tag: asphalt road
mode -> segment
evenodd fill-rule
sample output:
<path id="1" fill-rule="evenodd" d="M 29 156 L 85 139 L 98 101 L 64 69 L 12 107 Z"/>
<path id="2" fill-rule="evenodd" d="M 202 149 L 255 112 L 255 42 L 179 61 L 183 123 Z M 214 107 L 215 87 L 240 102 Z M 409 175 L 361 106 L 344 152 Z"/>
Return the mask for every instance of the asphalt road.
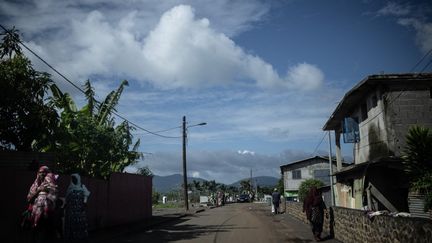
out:
<path id="1" fill-rule="evenodd" d="M 242 204 L 232 204 L 176 219 L 153 228 L 144 230 L 136 230 L 116 237 L 107 242 L 131 243 L 140 242 L 207 242 L 220 243 L 261 242 L 265 243 L 278 242 L 313 242 L 312 238 L 312 234 L 307 226 L 300 222 L 293 219 L 286 215 L 272 215 L 269 207 L 263 204 L 244 203 Z"/>

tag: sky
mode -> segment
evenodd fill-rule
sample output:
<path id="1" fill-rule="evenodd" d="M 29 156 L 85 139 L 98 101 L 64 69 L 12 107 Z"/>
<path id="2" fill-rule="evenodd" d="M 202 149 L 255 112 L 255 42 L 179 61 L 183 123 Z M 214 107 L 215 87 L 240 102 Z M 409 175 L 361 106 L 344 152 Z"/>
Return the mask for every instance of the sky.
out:
<path id="1" fill-rule="evenodd" d="M 156 136 L 138 128 L 133 132 L 135 139 L 140 139 L 140 151 L 144 153 L 144 158 L 126 171 L 133 172 L 139 167 L 148 166 L 156 176 L 182 173 L 182 117 L 186 116 L 188 128 L 187 157 L 188 175 L 228 184 L 250 176 L 280 176 L 280 165 L 314 156 L 328 154 L 328 141 L 322 127 L 346 92 L 369 75 L 384 73 L 403 73 L 422 70 L 423 64 L 413 67 L 432 47 L 432 1 L 413 1 L 275 0 L 262 1 L 256 0 L 126 0 L 122 1 L 106 0 L 33 0 L 13 1 L 8 0 L 0 2 L 0 23 L 7 28 L 14 26 L 19 30 L 25 44 L 69 79 L 80 86 L 90 78 L 100 101 L 124 79 L 130 82 L 120 100 L 117 112 L 139 126 L 163 136 Z M 82 105 L 85 97 L 30 53 L 26 52 L 36 69 L 49 72 L 63 91 L 70 93 Z M 348 162 L 352 156 L 352 150 L 348 144 L 343 146 L 342 153 Z M 192 126 L 206 121 L 206 126 Z M 430 66 L 423 71 L 431 71 Z"/>

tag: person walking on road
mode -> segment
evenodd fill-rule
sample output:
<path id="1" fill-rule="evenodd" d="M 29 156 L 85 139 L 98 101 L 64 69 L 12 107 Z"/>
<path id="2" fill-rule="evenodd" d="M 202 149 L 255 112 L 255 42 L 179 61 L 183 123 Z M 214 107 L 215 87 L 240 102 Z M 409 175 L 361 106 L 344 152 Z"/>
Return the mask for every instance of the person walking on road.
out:
<path id="1" fill-rule="evenodd" d="M 322 241 L 321 234 L 323 230 L 324 215 L 324 211 L 326 211 L 326 206 L 323 200 L 321 192 L 315 187 L 311 187 L 308 194 L 303 203 L 303 212 L 305 212 L 307 218 L 310 222 L 312 226 L 312 232 L 316 241 Z M 328 217 L 327 211 L 325 216 Z"/>
<path id="2" fill-rule="evenodd" d="M 280 193 L 278 192 L 277 188 L 274 188 L 274 192 L 272 194 L 272 202 L 274 209 L 274 214 L 278 214 L 279 212 L 280 197 Z"/>
<path id="3" fill-rule="evenodd" d="M 65 200 L 65 223 L 64 236 L 67 242 L 86 242 L 88 238 L 88 225 L 86 213 L 86 205 L 90 192 L 86 187 L 86 186 L 81 183 L 81 179 L 79 174 L 71 174 L 71 181 L 66 193 Z"/>

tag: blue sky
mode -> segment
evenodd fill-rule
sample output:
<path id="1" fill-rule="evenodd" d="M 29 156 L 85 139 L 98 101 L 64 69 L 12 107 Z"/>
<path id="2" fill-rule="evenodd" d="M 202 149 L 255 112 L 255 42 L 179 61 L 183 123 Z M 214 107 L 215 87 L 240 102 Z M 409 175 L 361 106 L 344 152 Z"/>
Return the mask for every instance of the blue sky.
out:
<path id="1" fill-rule="evenodd" d="M 432 46 L 431 1 L 344 1 L 340 0 L 318 1 L 230 1 L 226 0 L 210 1 L 162 1 L 156 0 L 124 1 L 79 0 L 75 1 L 29 0 L 25 1 L 1 1 L 0 6 L 0 21 L 2 25 L 19 29 L 26 44 L 70 79 L 79 84 L 89 78 L 93 81 L 98 97 L 102 98 L 125 78 L 131 84 L 125 91 L 119 104 L 119 113 L 148 130 L 157 131 L 174 128 L 160 134 L 175 137 L 181 136 L 180 125 L 185 114 L 189 125 L 207 121 L 207 126 L 191 127 L 188 132 L 188 175 L 230 183 L 249 176 L 251 168 L 254 175 L 268 175 L 278 177 L 280 165 L 311 156 L 324 134 L 321 128 L 345 93 L 358 82 L 368 75 L 380 73 L 408 73 L 414 65 Z M 141 141 L 140 151 L 145 152 L 145 159 L 127 170 L 132 172 L 137 167 L 147 165 L 155 174 L 162 175 L 181 173 L 181 139 L 154 136 L 138 129 L 134 133 Z M 83 96 L 54 73 L 53 78 L 64 90 L 73 94 L 76 100 L 83 101 Z M 29 54 L 35 68 L 53 73 L 45 65 Z M 318 154 L 327 154 L 328 145 L 325 140 L 317 149 Z M 353 154 L 350 147 L 346 145 L 342 153 L 348 158 Z"/>

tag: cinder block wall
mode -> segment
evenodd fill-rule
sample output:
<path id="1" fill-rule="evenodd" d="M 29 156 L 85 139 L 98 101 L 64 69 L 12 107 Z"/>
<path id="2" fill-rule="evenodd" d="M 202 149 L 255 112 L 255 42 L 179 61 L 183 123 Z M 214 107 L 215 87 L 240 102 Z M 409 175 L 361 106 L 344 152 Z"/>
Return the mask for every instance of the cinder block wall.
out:
<path id="1" fill-rule="evenodd" d="M 374 217 L 371 219 L 368 218 L 364 211 L 360 210 L 338 207 L 332 207 L 330 211 L 331 216 L 329 220 L 325 222 L 324 230 L 328 233 L 332 231 L 331 226 L 333 226 L 334 237 L 338 240 L 346 243 L 363 242 L 367 243 L 374 242 L 402 243 L 409 242 L 429 243 L 432 242 L 432 220 L 419 218 L 408 218 L 387 216 L 383 215 Z M 287 205 L 287 213 L 304 222 L 308 222 L 302 211 L 302 204 L 289 202 Z"/>
<path id="2" fill-rule="evenodd" d="M 402 92 L 398 90 L 398 91 L 387 92 L 387 99 L 388 101 L 392 100 L 393 102 L 386 105 L 385 109 L 387 121 L 386 121 L 389 131 L 389 141 L 396 156 L 400 156 L 406 145 L 405 138 L 408 131 L 411 126 L 416 125 L 432 128 L 432 101 L 431 92 L 428 90 L 409 90 Z"/>

